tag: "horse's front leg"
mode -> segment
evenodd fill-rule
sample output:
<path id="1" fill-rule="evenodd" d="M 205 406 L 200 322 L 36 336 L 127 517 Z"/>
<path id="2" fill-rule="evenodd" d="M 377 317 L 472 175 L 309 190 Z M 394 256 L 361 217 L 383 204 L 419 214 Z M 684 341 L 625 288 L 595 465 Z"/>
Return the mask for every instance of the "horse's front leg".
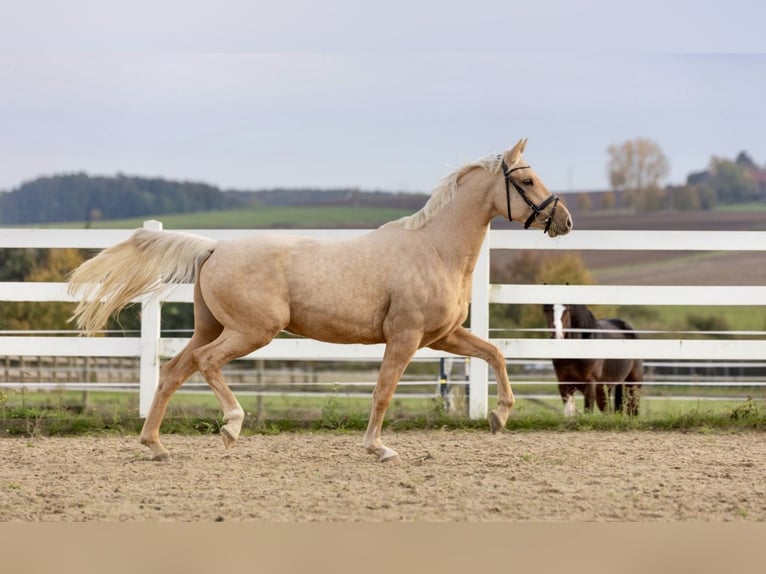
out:
<path id="1" fill-rule="evenodd" d="M 558 386 L 563 406 L 563 412 L 565 416 L 572 417 L 576 415 L 576 411 L 575 396 L 578 386 L 566 384 L 559 384 Z"/>
<path id="2" fill-rule="evenodd" d="M 385 414 L 400 379 L 410 361 L 418 348 L 422 335 L 413 331 L 388 339 L 377 382 L 373 394 L 373 405 L 364 438 L 364 446 L 369 453 L 377 455 L 380 462 L 400 462 L 400 458 L 397 452 L 383 444 L 381 437 L 382 427 Z"/>
<path id="3" fill-rule="evenodd" d="M 594 406 L 596 402 L 597 398 L 597 383 L 593 382 L 588 382 L 583 385 L 582 391 L 584 396 L 584 410 L 587 412 L 593 412 Z"/>
<path id="4" fill-rule="evenodd" d="M 601 412 L 606 412 L 608 409 L 609 400 L 611 393 L 611 387 L 614 385 L 609 385 L 605 383 L 596 382 L 595 387 L 596 403 L 598 407 Z"/>
<path id="5" fill-rule="evenodd" d="M 444 338 L 429 345 L 433 349 L 445 351 L 459 355 L 479 358 L 486 361 L 493 369 L 497 383 L 498 397 L 498 405 L 496 409 L 490 412 L 488 417 L 491 431 L 495 433 L 504 428 L 515 400 L 506 371 L 505 358 L 496 346 L 478 337 L 463 327 L 460 327 Z"/>

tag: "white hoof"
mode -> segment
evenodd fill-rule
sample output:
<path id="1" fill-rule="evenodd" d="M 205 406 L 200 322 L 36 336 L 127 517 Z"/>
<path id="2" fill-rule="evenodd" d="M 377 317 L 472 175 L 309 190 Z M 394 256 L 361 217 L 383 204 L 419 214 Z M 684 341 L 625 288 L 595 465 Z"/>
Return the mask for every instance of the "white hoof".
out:
<path id="1" fill-rule="evenodd" d="M 382 447 L 381 451 L 379 454 L 379 462 L 399 464 L 401 461 L 400 457 L 397 452 L 387 447 Z"/>
<path id="2" fill-rule="evenodd" d="M 576 415 L 576 411 L 575 400 L 573 395 L 569 395 L 566 402 L 564 406 L 564 415 L 567 417 L 572 417 Z"/>
<path id="3" fill-rule="evenodd" d="M 242 425 L 244 418 L 244 411 L 240 408 L 224 413 L 224 420 L 225 424 L 221 427 L 220 432 L 226 449 L 230 448 L 237 440 L 240 434 Z"/>

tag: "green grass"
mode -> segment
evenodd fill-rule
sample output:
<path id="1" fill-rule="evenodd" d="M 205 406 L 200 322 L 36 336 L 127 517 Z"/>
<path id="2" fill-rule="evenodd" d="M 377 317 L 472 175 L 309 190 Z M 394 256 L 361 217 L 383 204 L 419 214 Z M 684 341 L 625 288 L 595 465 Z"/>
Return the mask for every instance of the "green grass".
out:
<path id="1" fill-rule="evenodd" d="M 692 398 L 684 401 L 643 400 L 639 417 L 628 417 L 618 414 L 582 413 L 582 403 L 578 403 L 581 414 L 572 418 L 563 417 L 560 400 L 537 401 L 520 397 L 506 426 L 510 431 L 615 431 L 636 430 L 721 431 L 766 430 L 766 410 L 763 399 L 731 399 L 723 401 L 704 401 Z M 6 436 L 119 434 L 138 434 L 143 422 L 138 416 L 136 395 L 115 393 L 90 393 L 87 406 L 83 406 L 81 393 L 56 391 L 29 393 L 10 392 L 0 397 L 0 433 Z M 240 401 L 246 413 L 243 429 L 245 433 L 274 433 L 301 430 L 363 431 L 366 427 L 371 398 L 349 398 L 342 395 L 330 395 L 323 397 L 264 397 L 261 403 L 256 397 L 242 396 Z M 389 408 L 385 427 L 394 430 L 431 429 L 443 428 L 488 430 L 487 420 L 473 420 L 464 415 L 446 412 L 442 401 L 438 398 L 422 399 L 396 397 Z M 162 433 L 211 434 L 219 432 L 221 424 L 220 408 L 211 394 L 178 394 L 173 399 L 162 427 Z"/>
<path id="2" fill-rule="evenodd" d="M 766 211 L 766 203 L 759 201 L 758 202 L 742 203 L 727 205 L 718 205 L 715 211 L 726 212 L 761 212 Z"/>
<path id="3" fill-rule="evenodd" d="M 126 219 L 97 221 L 92 223 L 91 228 L 123 229 L 141 227 L 144 220 L 155 219 L 161 221 L 165 229 L 239 229 L 262 228 L 361 228 L 376 227 L 384 223 L 411 214 L 412 210 L 378 207 L 327 206 L 303 207 L 280 207 L 254 206 L 233 210 L 225 210 L 178 214 L 150 215 Z M 70 222 L 59 224 L 51 224 L 47 227 L 66 228 L 83 228 L 83 222 Z"/>
<path id="4" fill-rule="evenodd" d="M 619 316 L 640 325 L 645 329 L 680 330 L 694 330 L 690 324 L 690 320 L 703 323 L 710 322 L 710 330 L 759 331 L 766 329 L 766 307 L 736 306 L 728 306 L 717 308 L 712 308 L 705 306 L 684 306 L 663 305 L 650 308 L 644 307 L 638 309 L 627 305 L 617 311 Z M 644 337 L 655 338 L 660 335 L 651 334 Z M 676 338 L 679 336 L 671 333 L 669 337 Z"/>

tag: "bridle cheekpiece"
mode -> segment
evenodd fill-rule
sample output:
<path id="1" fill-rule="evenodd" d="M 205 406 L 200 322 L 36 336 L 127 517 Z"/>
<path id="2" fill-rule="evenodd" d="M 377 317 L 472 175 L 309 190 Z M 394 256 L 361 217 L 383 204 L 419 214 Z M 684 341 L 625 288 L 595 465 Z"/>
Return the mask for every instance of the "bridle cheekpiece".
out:
<path id="1" fill-rule="evenodd" d="M 512 179 L 511 173 L 518 170 L 529 168 L 529 165 L 520 166 L 510 169 L 503 158 L 502 166 L 505 182 L 507 202 L 508 219 L 511 221 L 511 209 L 510 186 L 512 185 L 525 202 L 532 210 L 524 225 L 527 230 L 539 215 L 545 216 L 545 224 L 544 233 L 547 233 L 552 224 L 559 200 L 559 197 L 553 194 L 549 196 L 538 206 L 528 198 L 524 189 Z M 551 202 L 553 205 L 550 214 L 546 214 L 544 210 Z"/>

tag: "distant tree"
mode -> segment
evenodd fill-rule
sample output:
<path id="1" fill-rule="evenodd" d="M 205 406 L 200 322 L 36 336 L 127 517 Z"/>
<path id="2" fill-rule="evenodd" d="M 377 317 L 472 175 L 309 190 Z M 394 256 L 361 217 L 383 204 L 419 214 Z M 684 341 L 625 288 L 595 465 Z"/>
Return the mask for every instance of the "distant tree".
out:
<path id="1" fill-rule="evenodd" d="M 35 249 L 0 249 L 0 280 L 17 282 L 24 281 L 39 262 L 43 255 L 43 251 Z"/>
<path id="2" fill-rule="evenodd" d="M 579 253 L 545 254 L 535 251 L 522 251 L 519 255 L 502 267 L 492 267 L 490 280 L 494 283 L 527 284 L 590 284 L 594 282 L 592 277 Z M 539 305 L 507 305 L 491 304 L 490 309 L 490 323 L 493 328 L 534 328 L 543 327 L 544 320 Z"/>
<path id="3" fill-rule="evenodd" d="M 592 276 L 579 253 L 565 253 L 543 257 L 539 266 L 536 277 L 536 283 L 543 284 L 560 284 L 564 283 L 579 284 L 594 284 Z"/>
<path id="4" fill-rule="evenodd" d="M 703 184 L 708 182 L 712 176 L 711 172 L 708 170 L 703 170 L 689 173 L 687 177 L 687 185 L 698 185 Z"/>
<path id="5" fill-rule="evenodd" d="M 736 164 L 750 170 L 757 170 L 759 169 L 757 165 L 749 155 L 744 151 L 740 151 L 735 160 Z"/>
<path id="6" fill-rule="evenodd" d="M 0 222 L 10 224 L 83 221 L 86 226 L 98 218 L 107 219 L 222 209 L 229 206 L 229 199 L 217 188 L 203 184 L 188 182 L 179 182 L 119 175 L 115 177 L 92 177 L 82 173 L 37 178 L 7 193 L 0 194 Z"/>
<path id="7" fill-rule="evenodd" d="M 586 193 L 578 193 L 576 199 L 576 206 L 579 211 L 590 211 L 592 208 L 592 202 L 590 194 Z"/>
<path id="8" fill-rule="evenodd" d="M 699 196 L 700 207 L 705 210 L 712 210 L 717 204 L 717 196 L 715 190 L 707 183 L 692 186 L 697 192 L 698 198 Z"/>
<path id="9" fill-rule="evenodd" d="M 601 205 L 602 209 L 614 209 L 616 206 L 616 201 L 615 194 L 613 191 L 610 191 L 602 193 L 601 198 Z"/>
<path id="10" fill-rule="evenodd" d="M 518 255 L 511 260 L 507 262 L 502 266 L 492 265 L 490 271 L 490 281 L 496 283 L 535 284 L 542 258 L 539 252 L 535 251 L 521 251 Z"/>
<path id="11" fill-rule="evenodd" d="M 688 326 L 691 330 L 704 331 L 727 331 L 732 330 L 727 318 L 716 315 L 705 315 L 689 313 L 686 318 Z M 724 335 L 718 334 L 716 335 L 709 335 L 713 338 L 724 338 Z"/>
<path id="12" fill-rule="evenodd" d="M 161 323 L 163 331 L 186 331 L 190 334 L 194 327 L 193 305 L 189 303 L 164 303 L 161 307 Z M 111 331 L 113 336 L 122 336 L 131 332 L 139 331 L 141 326 L 141 304 L 132 304 L 121 310 L 116 316 L 109 319 L 106 326 L 106 330 Z"/>
<path id="13" fill-rule="evenodd" d="M 657 211 L 666 207 L 668 198 L 667 190 L 658 186 L 652 186 L 645 189 L 640 193 L 637 191 L 633 193 L 634 201 L 633 205 L 638 209 L 642 211 Z"/>
<path id="14" fill-rule="evenodd" d="M 64 281 L 69 273 L 84 260 L 83 254 L 78 250 L 66 248 L 46 250 L 40 249 L 14 250 L 1 250 L 14 252 L 5 260 L 18 262 L 23 261 L 23 267 L 17 267 L 13 274 L 7 275 L 2 279 L 19 281 L 40 282 Z M 11 330 L 63 330 L 69 327 L 68 323 L 73 307 L 72 303 L 40 302 L 0 302 L 0 328 Z"/>
<path id="15" fill-rule="evenodd" d="M 667 190 L 670 196 L 671 204 L 674 209 L 681 211 L 699 210 L 701 207 L 700 197 L 696 186 L 684 185 L 686 186 L 679 186 L 669 187 Z"/>
<path id="16" fill-rule="evenodd" d="M 711 161 L 711 168 L 712 176 L 707 184 L 715 191 L 718 203 L 727 204 L 754 201 L 758 196 L 758 185 L 754 178 L 751 170 L 735 162 L 714 157 Z"/>
<path id="17" fill-rule="evenodd" d="M 664 195 L 660 183 L 669 173 L 669 162 L 657 143 L 643 138 L 637 138 L 632 140 L 628 140 L 618 145 L 610 145 L 607 149 L 609 157 L 607 169 L 610 184 L 612 188 L 621 193 L 625 200 L 625 204 L 643 210 L 660 209 L 664 204 Z"/>

